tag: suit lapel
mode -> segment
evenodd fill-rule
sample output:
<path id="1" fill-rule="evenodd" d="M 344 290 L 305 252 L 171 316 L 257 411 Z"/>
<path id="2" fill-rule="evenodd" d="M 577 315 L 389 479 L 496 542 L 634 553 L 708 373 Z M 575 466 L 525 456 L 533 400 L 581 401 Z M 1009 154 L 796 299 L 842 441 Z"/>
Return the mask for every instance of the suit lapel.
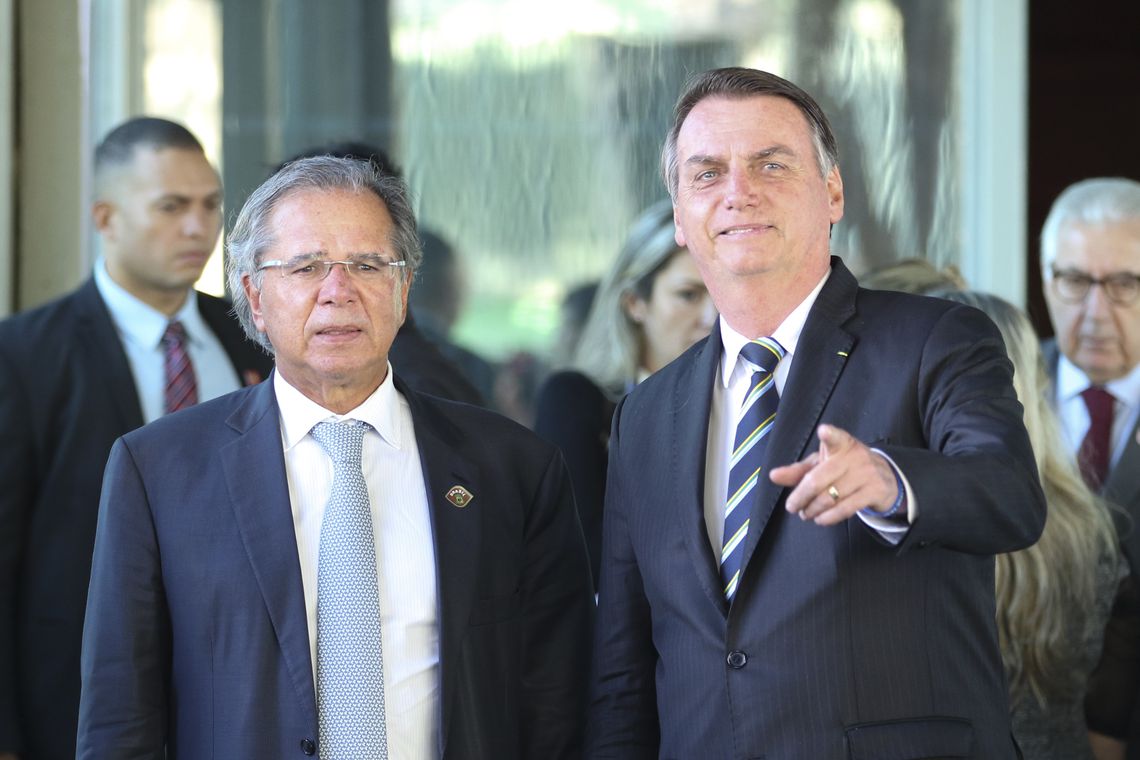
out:
<path id="1" fill-rule="evenodd" d="M 1140 502 L 1140 441 L 1140 421 L 1131 432 L 1124 449 L 1110 473 L 1102 491 L 1103 496 L 1110 501 L 1132 512 L 1131 506 Z M 1140 532 L 1133 528 L 1133 534 Z M 1140 516 L 1133 514 L 1134 520 Z"/>
<path id="2" fill-rule="evenodd" d="M 768 444 L 766 471 L 797 461 L 807 452 L 821 418 L 822 412 L 831 396 L 849 355 L 854 348 L 854 337 L 839 327 L 853 315 L 857 285 L 856 280 L 838 258 L 833 257 L 831 274 L 812 307 L 798 341 L 792 367 L 781 396 L 777 419 Z M 742 564 L 745 569 L 774 510 L 785 489 L 774 484 L 763 475 L 756 489 Z"/>
<path id="3" fill-rule="evenodd" d="M 468 446 L 480 443 L 464 441 L 461 431 L 433 408 L 428 406 L 397 377 L 395 381 L 398 390 L 408 401 L 412 414 L 432 523 L 436 563 L 440 641 L 440 664 L 442 677 L 441 744 L 445 749 L 449 725 L 458 687 L 458 664 L 475 592 L 479 561 L 483 541 L 481 511 L 489 505 L 479 499 L 482 490 L 477 467 L 463 453 Z M 448 496 L 457 485 L 475 497 L 460 507 L 460 500 L 450 501 Z"/>
<path id="4" fill-rule="evenodd" d="M 245 337 L 238 324 L 231 316 L 232 307 L 226 302 L 196 291 L 191 292 L 197 298 L 199 312 L 203 319 L 222 345 L 243 386 L 255 385 L 265 379 L 265 374 L 259 370 L 258 364 L 263 358 L 256 346 Z"/>
<path id="5" fill-rule="evenodd" d="M 129 431 L 141 427 L 144 422 L 138 393 L 122 343 L 110 314 L 98 291 L 92 277 L 76 292 L 76 298 L 79 332 L 77 348 L 85 357 L 85 362 L 96 373 L 103 376 L 104 388 L 110 396 L 122 424 L 122 431 Z"/>
<path id="6" fill-rule="evenodd" d="M 696 577 L 706 594 L 721 613 L 726 615 L 728 607 L 723 591 L 717 559 L 712 550 L 704 517 L 705 474 L 713 382 L 718 382 L 717 374 L 723 352 L 718 323 L 690 361 L 676 383 L 672 405 L 675 435 L 670 443 L 673 480 L 672 493 L 677 496 L 667 501 L 674 506 L 674 520 L 679 524 Z"/>
<path id="7" fill-rule="evenodd" d="M 221 448 L 220 457 L 238 528 L 280 646 L 287 671 L 311 725 L 317 725 L 316 703 L 304 595 L 284 462 L 278 414 L 272 382 L 265 382 L 249 391 L 243 403 L 226 422 L 239 436 Z"/>

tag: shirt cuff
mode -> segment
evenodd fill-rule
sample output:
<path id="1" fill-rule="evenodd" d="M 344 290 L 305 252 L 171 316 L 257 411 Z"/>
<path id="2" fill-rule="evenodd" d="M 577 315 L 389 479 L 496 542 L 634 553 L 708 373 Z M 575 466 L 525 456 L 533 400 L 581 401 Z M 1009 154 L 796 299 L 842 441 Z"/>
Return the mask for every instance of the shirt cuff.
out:
<path id="1" fill-rule="evenodd" d="M 870 509 L 861 510 L 856 513 L 867 526 L 878 533 L 885 540 L 895 545 L 900 543 L 911 526 L 917 518 L 918 512 L 918 506 L 915 497 L 908 480 L 894 461 L 884 451 L 877 449 L 871 449 L 874 453 L 884 458 L 891 467 L 898 481 L 902 486 L 906 510 L 906 523 L 900 520 L 901 515 L 889 517 L 884 517 Z"/>

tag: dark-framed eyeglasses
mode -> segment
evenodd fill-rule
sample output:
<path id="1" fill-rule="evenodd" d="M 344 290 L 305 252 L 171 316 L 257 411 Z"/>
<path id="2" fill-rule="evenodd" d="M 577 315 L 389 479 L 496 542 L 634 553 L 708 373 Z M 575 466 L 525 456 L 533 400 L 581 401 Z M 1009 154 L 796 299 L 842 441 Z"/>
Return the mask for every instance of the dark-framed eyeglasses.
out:
<path id="1" fill-rule="evenodd" d="M 360 280 L 378 282 L 393 277 L 407 265 L 405 260 L 389 260 L 377 254 L 363 254 L 340 260 L 319 259 L 313 256 L 302 256 L 287 260 L 272 260 L 261 262 L 257 268 L 259 272 L 269 269 L 276 269 L 284 280 L 300 284 L 320 282 L 328 276 L 334 266 L 343 265 L 348 274 Z"/>
<path id="2" fill-rule="evenodd" d="M 1055 267 L 1052 270 L 1052 280 L 1054 291 L 1061 300 L 1070 303 L 1080 303 L 1085 300 L 1093 286 L 1099 286 L 1103 288 L 1105 296 L 1115 305 L 1126 306 L 1134 304 L 1140 296 L 1140 275 L 1126 272 L 1111 274 L 1103 278 L 1096 278 L 1084 272 L 1068 269 L 1062 270 Z"/>

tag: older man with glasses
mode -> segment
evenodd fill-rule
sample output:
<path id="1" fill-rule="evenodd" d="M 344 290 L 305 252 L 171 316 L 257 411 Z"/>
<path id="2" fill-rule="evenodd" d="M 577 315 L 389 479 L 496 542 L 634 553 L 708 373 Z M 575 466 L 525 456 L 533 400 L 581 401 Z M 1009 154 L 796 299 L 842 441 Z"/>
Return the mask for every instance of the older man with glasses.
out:
<path id="1" fill-rule="evenodd" d="M 1041 253 L 1047 304 L 1057 338 L 1046 345 L 1046 355 L 1055 384 L 1055 399 L 1069 440 L 1087 484 L 1140 519 L 1140 431 L 1137 426 L 1140 409 L 1140 183 L 1128 179 L 1098 178 L 1078 182 L 1064 191 L 1055 202 L 1042 230 Z M 1126 544 L 1134 564 L 1140 559 L 1140 531 L 1132 530 Z"/>
<path id="2" fill-rule="evenodd" d="M 318 755 L 322 760 L 576 757 L 579 753 L 593 588 L 566 470 L 558 451 L 511 421 L 479 408 L 416 393 L 395 376 L 387 359 L 421 255 L 415 220 L 401 179 L 378 173 L 367 161 L 323 157 L 298 160 L 282 168 L 249 197 L 230 238 L 229 278 L 241 324 L 276 358 L 273 380 L 197 407 L 117 441 L 107 467 L 84 637 L 78 758 L 177 757 L 281 758 Z"/>
<path id="3" fill-rule="evenodd" d="M 1140 570 L 1140 182 L 1122 178 L 1090 178 L 1071 185 L 1054 202 L 1041 233 L 1041 263 L 1046 301 L 1057 338 L 1044 342 L 1044 353 L 1054 385 L 1054 400 L 1071 448 L 1089 487 L 1124 510 L 1116 513 L 1122 544 L 1133 578 L 1123 584 L 1105 640 L 1103 660 L 1090 683 L 1086 707 L 1090 728 L 1098 733 L 1127 740 L 1129 758 L 1140 758 L 1140 595 L 1135 580 Z M 1098 756 L 1112 757 L 1104 746 Z"/>

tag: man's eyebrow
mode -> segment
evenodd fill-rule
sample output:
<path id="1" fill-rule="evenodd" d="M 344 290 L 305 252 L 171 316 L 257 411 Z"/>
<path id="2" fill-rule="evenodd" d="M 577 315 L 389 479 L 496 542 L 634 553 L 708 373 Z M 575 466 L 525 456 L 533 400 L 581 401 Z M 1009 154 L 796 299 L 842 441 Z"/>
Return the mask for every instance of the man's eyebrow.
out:
<path id="1" fill-rule="evenodd" d="M 781 144 L 777 144 L 762 149 L 747 156 L 750 161 L 755 161 L 784 156 L 793 157 L 797 155 L 791 148 Z M 685 160 L 684 165 L 698 165 L 721 164 L 726 161 L 722 157 L 699 153 L 692 155 Z"/>
<path id="2" fill-rule="evenodd" d="M 792 157 L 797 155 L 795 151 L 788 147 L 781 144 L 777 144 L 753 153 L 749 158 L 754 161 L 775 157 L 785 156 Z"/>
<path id="3" fill-rule="evenodd" d="M 703 165 L 723 163 L 723 159 L 705 154 L 694 154 L 685 160 L 685 165 Z"/>

